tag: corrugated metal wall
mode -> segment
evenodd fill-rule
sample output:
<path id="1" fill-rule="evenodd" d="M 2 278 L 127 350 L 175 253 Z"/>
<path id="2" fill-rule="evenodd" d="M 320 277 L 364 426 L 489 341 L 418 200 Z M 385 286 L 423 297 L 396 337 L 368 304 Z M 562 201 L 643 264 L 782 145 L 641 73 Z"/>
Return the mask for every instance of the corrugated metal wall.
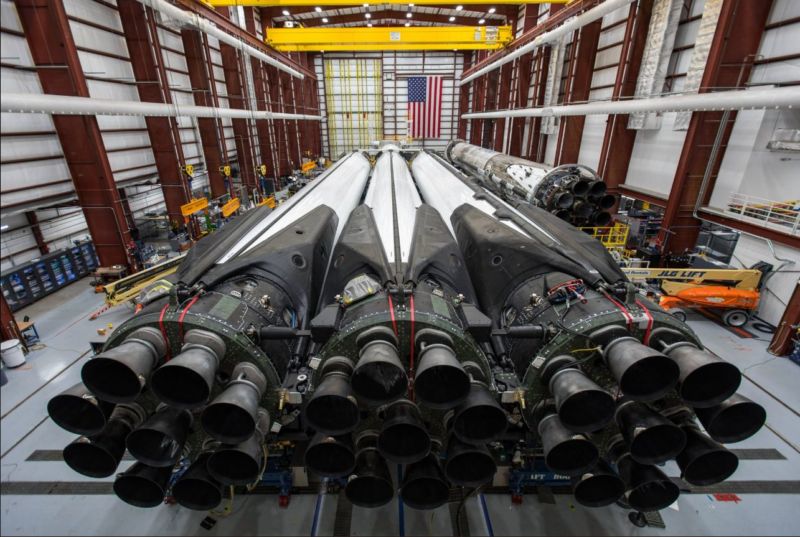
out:
<path id="1" fill-rule="evenodd" d="M 75 200 L 74 188 L 51 117 L 43 115 L 1 113 L 0 132 L 3 225 L 9 225 L 2 238 L 2 270 L 40 256 L 28 219 L 23 214 L 26 210 L 34 210 L 46 244 L 53 250 L 69 245 L 72 240 L 89 237 L 81 209 L 35 209 L 44 206 Z M 97 98 L 139 101 L 138 95 L 118 12 L 111 4 L 84 0 L 65 0 L 65 6 L 91 97 Z M 135 218 L 164 211 L 163 196 L 159 187 L 134 188 L 136 184 L 153 184 L 158 180 L 153 153 L 143 117 L 126 116 L 97 116 L 105 148 L 117 185 L 128 190 L 128 200 Z M 3 1 L 0 5 L 3 63 L 0 69 L 1 91 L 42 94 L 41 88 L 14 4 Z M 171 94 L 175 102 L 193 104 L 179 31 L 159 24 L 159 38 L 163 46 L 163 61 L 168 73 Z M 178 118 L 181 140 L 187 163 L 201 164 L 203 159 L 195 123 L 189 118 Z M 202 173 L 192 183 L 193 188 L 201 192 L 207 187 L 207 177 Z"/>

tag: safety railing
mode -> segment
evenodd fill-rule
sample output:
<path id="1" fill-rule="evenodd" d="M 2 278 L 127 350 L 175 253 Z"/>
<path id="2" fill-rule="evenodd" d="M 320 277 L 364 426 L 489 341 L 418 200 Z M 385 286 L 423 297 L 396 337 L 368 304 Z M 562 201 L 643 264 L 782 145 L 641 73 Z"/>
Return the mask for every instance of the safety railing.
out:
<path id="1" fill-rule="evenodd" d="M 800 234 L 800 199 L 777 201 L 740 193 L 732 193 L 726 208 L 725 212 L 736 218 L 751 221 L 756 220 L 759 225 L 771 228 L 776 228 L 793 235 Z"/>
<path id="2" fill-rule="evenodd" d="M 600 241 L 607 249 L 624 249 L 627 243 L 629 233 L 630 229 L 628 225 L 621 222 L 615 222 L 613 226 L 599 227 L 581 227 L 580 229 Z"/>

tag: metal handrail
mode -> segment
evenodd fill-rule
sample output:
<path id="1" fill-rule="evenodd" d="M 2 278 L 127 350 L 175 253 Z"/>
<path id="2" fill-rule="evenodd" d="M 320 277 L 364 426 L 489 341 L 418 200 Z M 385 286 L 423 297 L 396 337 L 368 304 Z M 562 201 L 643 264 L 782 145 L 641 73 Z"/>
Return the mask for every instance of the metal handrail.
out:
<path id="1" fill-rule="evenodd" d="M 725 209 L 725 213 L 730 213 L 734 218 L 760 221 L 767 227 L 776 227 L 784 231 L 788 231 L 792 234 L 800 233 L 800 199 L 777 201 L 741 193 L 733 192 L 730 197 Z"/>

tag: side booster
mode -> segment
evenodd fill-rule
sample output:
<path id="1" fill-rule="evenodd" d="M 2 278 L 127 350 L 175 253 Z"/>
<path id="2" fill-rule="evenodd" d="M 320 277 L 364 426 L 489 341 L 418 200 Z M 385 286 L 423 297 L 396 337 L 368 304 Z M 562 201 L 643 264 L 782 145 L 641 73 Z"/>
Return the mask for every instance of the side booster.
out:
<path id="1" fill-rule="evenodd" d="M 447 145 L 446 155 L 450 162 L 474 176 L 513 205 L 517 205 L 521 201 L 531 203 L 577 226 L 606 226 L 612 221 L 608 210 L 616 203 L 616 197 L 607 193 L 605 183 L 594 171 L 584 165 L 574 164 L 551 167 L 456 140 Z"/>
<path id="2" fill-rule="evenodd" d="M 177 501 L 191 508 L 210 509 L 221 501 L 223 486 L 257 483 L 264 468 L 264 443 L 274 423 L 285 375 L 305 353 L 304 342 L 285 336 L 306 328 L 317 307 L 319 294 L 337 237 L 349 215 L 361 199 L 370 171 L 369 159 L 357 152 L 340 159 L 332 168 L 274 211 L 262 206 L 245 214 L 219 233 L 202 241 L 191 251 L 174 277 L 174 285 L 167 294 L 152 298 L 136 316 L 119 326 L 101 352 L 82 366 L 82 383 L 53 399 L 47 407 L 52 418 L 65 429 L 83 435 L 64 450 L 65 461 L 76 471 L 95 478 L 114 474 L 126 448 L 139 462 L 117 479 L 114 489 L 124 501 L 141 507 L 161 504 L 177 462 L 191 470 L 172 489 Z M 271 337 L 276 331 L 284 337 Z"/>
<path id="3" fill-rule="evenodd" d="M 676 458 L 687 483 L 707 485 L 726 479 L 735 469 L 735 456 L 717 442 L 746 439 L 764 424 L 763 408 L 735 393 L 742 377 L 736 367 L 706 350 L 689 327 L 636 293 L 602 245 L 543 209 L 529 205 L 518 209 L 462 176 L 439 157 L 421 151 L 411 165 L 422 196 L 452 226 L 483 312 L 491 319 L 491 352 L 502 370 L 514 373 L 524 394 L 524 417 L 534 441 L 542 447 L 546 464 L 557 473 L 574 476 L 576 500 L 587 506 L 609 505 L 624 495 L 631 507 L 642 510 L 659 510 L 677 499 L 679 490 L 654 465 Z M 695 425 L 695 416 L 704 424 L 707 436 Z"/>

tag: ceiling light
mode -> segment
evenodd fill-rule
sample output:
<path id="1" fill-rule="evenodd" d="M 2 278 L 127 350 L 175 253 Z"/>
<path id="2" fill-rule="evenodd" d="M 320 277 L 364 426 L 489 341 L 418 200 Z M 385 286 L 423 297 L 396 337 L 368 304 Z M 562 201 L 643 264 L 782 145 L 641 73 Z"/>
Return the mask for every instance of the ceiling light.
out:
<path id="1" fill-rule="evenodd" d="M 315 11 L 319 13 L 320 12 L 322 11 L 322 8 L 320 7 L 315 7 Z"/>
<path id="2" fill-rule="evenodd" d="M 365 14 L 365 18 L 369 19 L 371 18 L 371 14 L 368 12 L 366 13 Z"/>
<path id="3" fill-rule="evenodd" d="M 328 21 L 329 23 L 328 18 L 322 18 L 322 22 L 324 23 L 328 23 Z"/>
<path id="4" fill-rule="evenodd" d="M 481 25 L 485 23 L 485 19 L 481 18 L 478 22 L 480 25 L 481 23 Z"/>
<path id="5" fill-rule="evenodd" d="M 368 8 L 369 6 L 369 4 L 368 3 L 364 3 L 363 6 L 363 7 Z"/>
<path id="6" fill-rule="evenodd" d="M 9 225 L 2 225 L 1 227 L 0 225 L 0 230 L 5 230 L 9 228 Z"/>
<path id="7" fill-rule="evenodd" d="M 455 17 L 454 16 L 450 16 L 449 19 L 450 23 L 451 22 L 455 21 Z"/>
<path id="8" fill-rule="evenodd" d="M 414 7 L 414 5 L 415 4 L 411 3 L 410 2 L 409 7 Z"/>
<path id="9" fill-rule="evenodd" d="M 283 16 L 288 16 L 286 17 L 290 16 L 290 12 L 287 10 L 283 10 L 282 12 Z"/>
<path id="10" fill-rule="evenodd" d="M 454 8 L 458 11 L 459 11 L 463 10 L 463 6 L 461 5 L 459 5 Z"/>
<path id="11" fill-rule="evenodd" d="M 496 8 L 493 7 L 488 10 L 489 15 L 490 14 L 492 14 L 496 12 Z"/>
<path id="12" fill-rule="evenodd" d="M 405 27 L 410 27 L 411 23 L 410 25 L 410 22 L 406 22 L 405 25 Z"/>
<path id="13" fill-rule="evenodd" d="M 406 13 L 406 18 L 410 18 L 412 17 L 412 13 L 411 12 L 407 12 L 409 13 Z"/>
<path id="14" fill-rule="evenodd" d="M 372 27 L 373 26 L 372 23 L 368 23 L 367 25 L 368 27 Z"/>

